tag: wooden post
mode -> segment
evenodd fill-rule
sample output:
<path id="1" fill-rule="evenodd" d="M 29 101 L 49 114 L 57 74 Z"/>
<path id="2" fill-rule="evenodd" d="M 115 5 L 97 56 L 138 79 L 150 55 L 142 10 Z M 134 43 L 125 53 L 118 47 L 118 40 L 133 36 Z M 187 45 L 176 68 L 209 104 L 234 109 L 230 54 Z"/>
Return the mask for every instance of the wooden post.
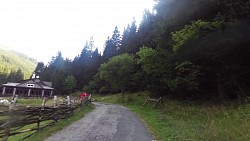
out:
<path id="1" fill-rule="evenodd" d="M 15 94 L 12 98 L 11 103 L 9 107 L 9 112 L 12 112 L 16 107 L 16 102 L 18 98 L 17 94 L 16 96 Z"/>
<path id="2" fill-rule="evenodd" d="M 57 107 L 57 104 L 58 100 L 56 94 L 54 97 L 54 107 Z"/>
<path id="3" fill-rule="evenodd" d="M 56 113 L 58 109 L 58 104 L 59 106 L 58 102 L 58 99 L 56 95 L 54 95 L 54 113 Z M 56 123 L 58 120 L 57 116 L 54 116 L 53 119 Z"/>
<path id="4" fill-rule="evenodd" d="M 43 101 L 40 112 L 39 113 L 39 117 L 37 121 L 37 130 L 41 129 L 40 128 L 40 122 L 42 119 L 43 114 L 42 116 L 43 112 L 46 102 L 46 98 L 44 98 Z"/>
<path id="5" fill-rule="evenodd" d="M 54 90 L 51 90 L 50 97 L 52 97 L 53 91 Z"/>
<path id="6" fill-rule="evenodd" d="M 48 99 L 44 98 L 43 100 L 42 107 L 41 107 L 43 111 L 46 104 L 46 100 Z"/>
<path id="7" fill-rule="evenodd" d="M 67 96 L 67 105 L 70 106 L 71 106 L 71 101 L 70 96 Z"/>
<path id="8" fill-rule="evenodd" d="M 11 116 L 9 120 L 7 121 L 8 125 L 7 123 L 4 129 L 4 136 L 2 137 L 2 141 L 7 141 L 9 136 L 11 125 L 8 123 L 11 122 L 12 118 L 13 118 L 11 114 L 16 107 L 15 108 L 17 99 L 18 98 L 17 95 L 14 95 L 12 98 L 11 103 L 9 107 L 9 111 L 7 112 L 9 112 Z"/>
<path id="9" fill-rule="evenodd" d="M 164 103 L 161 97 L 159 99 L 154 106 L 154 108 L 156 108 L 158 103 L 161 102 L 164 107 L 165 107 Z"/>
<path id="10" fill-rule="evenodd" d="M 14 88 L 13 93 L 13 97 L 15 97 L 16 89 L 17 88 Z"/>
<path id="11" fill-rule="evenodd" d="M 150 97 L 147 97 L 143 105 L 145 105 L 147 102 L 149 98 Z"/>
<path id="12" fill-rule="evenodd" d="M 152 107 L 155 108 L 156 108 L 159 102 L 160 103 L 161 102 L 164 107 L 165 107 L 162 97 L 161 97 L 158 99 L 150 99 L 148 96 L 144 103 L 143 105 L 144 105 L 149 101 L 155 102 L 154 106 Z"/>
<path id="13" fill-rule="evenodd" d="M 3 94 L 5 94 L 6 87 L 3 87 L 2 95 Z"/>
<path id="14" fill-rule="evenodd" d="M 28 91 L 28 96 L 30 96 L 31 90 L 30 88 Z"/>
<path id="15" fill-rule="evenodd" d="M 44 90 L 42 90 L 42 97 L 44 97 Z"/>
<path id="16" fill-rule="evenodd" d="M 89 102 L 93 102 L 92 101 L 91 98 L 92 100 L 92 95 L 90 93 L 88 98 Z"/>

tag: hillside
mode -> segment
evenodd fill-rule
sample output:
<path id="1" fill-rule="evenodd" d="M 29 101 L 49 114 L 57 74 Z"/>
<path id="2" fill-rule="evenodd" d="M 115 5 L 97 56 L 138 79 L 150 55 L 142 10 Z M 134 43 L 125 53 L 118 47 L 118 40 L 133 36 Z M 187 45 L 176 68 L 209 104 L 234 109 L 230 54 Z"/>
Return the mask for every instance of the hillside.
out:
<path id="1" fill-rule="evenodd" d="M 10 73 L 11 72 L 16 72 L 20 69 L 22 71 L 24 79 L 27 79 L 31 75 L 35 68 L 37 63 L 35 59 L 29 57 L 19 52 L 10 50 L 6 47 L 0 45 L 0 72 L 1 76 L 5 76 L 7 77 Z M 3 81 L 2 78 L 4 77 L 1 77 L 1 81 Z"/>

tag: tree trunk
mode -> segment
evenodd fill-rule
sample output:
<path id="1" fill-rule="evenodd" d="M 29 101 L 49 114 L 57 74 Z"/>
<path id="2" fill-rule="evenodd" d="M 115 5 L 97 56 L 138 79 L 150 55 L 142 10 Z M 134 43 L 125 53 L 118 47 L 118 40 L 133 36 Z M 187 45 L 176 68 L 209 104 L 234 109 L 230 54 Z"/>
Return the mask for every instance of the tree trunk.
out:
<path id="1" fill-rule="evenodd" d="M 217 76 L 217 87 L 218 95 L 217 96 L 218 100 L 224 100 L 226 98 L 226 94 L 225 89 L 224 82 L 223 78 L 224 80 L 222 73 L 218 73 L 216 74 Z"/>
<path id="2" fill-rule="evenodd" d="M 239 84 L 241 83 L 236 82 L 236 86 L 237 86 L 239 90 L 238 94 L 238 98 L 240 99 L 241 104 L 245 104 L 247 95 L 247 92 L 244 85 Z"/>

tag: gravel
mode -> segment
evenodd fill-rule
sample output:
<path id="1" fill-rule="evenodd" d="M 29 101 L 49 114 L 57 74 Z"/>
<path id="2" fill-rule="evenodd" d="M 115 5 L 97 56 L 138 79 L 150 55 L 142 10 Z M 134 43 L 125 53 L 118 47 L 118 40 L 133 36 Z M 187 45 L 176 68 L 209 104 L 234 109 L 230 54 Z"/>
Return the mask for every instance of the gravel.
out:
<path id="1" fill-rule="evenodd" d="M 67 127 L 66 128 L 47 138 L 45 141 L 152 141 L 153 139 L 147 129 L 144 125 L 138 118 L 135 114 L 125 107 L 119 105 L 100 103 L 94 103 L 96 106 L 95 110 L 94 110 L 88 114 L 83 118 Z"/>

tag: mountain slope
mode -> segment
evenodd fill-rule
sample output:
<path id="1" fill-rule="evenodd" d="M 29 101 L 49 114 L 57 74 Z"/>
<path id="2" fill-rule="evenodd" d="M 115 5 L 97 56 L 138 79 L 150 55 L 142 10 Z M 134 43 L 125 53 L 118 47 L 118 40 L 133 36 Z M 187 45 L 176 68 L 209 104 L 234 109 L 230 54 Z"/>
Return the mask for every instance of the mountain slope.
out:
<path id="1" fill-rule="evenodd" d="M 5 47 L 0 45 L 0 74 L 4 75 L 8 75 L 11 71 L 15 71 L 15 73 L 18 69 L 22 70 L 22 71 L 24 75 L 24 79 L 27 79 L 31 75 L 35 68 L 37 63 L 35 59 L 30 58 L 27 56 L 19 52 L 10 50 L 9 49 Z"/>

